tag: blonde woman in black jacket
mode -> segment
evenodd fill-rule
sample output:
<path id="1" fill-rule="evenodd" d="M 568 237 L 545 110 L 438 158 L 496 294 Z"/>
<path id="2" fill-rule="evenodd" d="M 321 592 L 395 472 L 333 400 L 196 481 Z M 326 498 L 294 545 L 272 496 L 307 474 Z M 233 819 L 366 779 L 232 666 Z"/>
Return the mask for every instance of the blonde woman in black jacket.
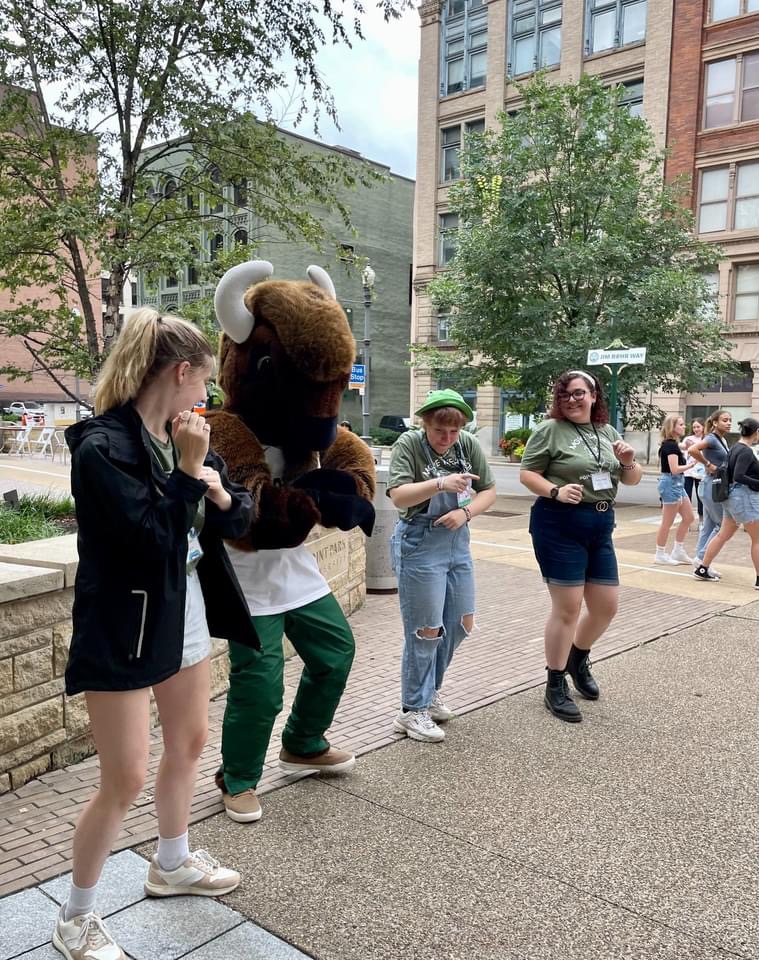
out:
<path id="1" fill-rule="evenodd" d="M 154 788 L 160 839 L 144 885 L 147 895 L 220 895 L 234 890 L 241 878 L 202 851 L 189 851 L 187 828 L 198 760 L 206 739 L 210 675 L 210 633 L 256 647 L 259 643 L 220 538 L 239 538 L 246 531 L 253 502 L 245 489 L 229 481 L 222 460 L 209 449 L 209 425 L 191 409 L 202 398 L 213 367 L 212 349 L 197 328 L 182 320 L 147 309 L 136 312 L 127 322 L 106 361 L 96 389 L 96 418 L 71 426 L 66 435 L 72 454 L 72 488 L 77 510 L 79 559 L 73 614 L 73 634 L 66 674 L 67 694 L 84 692 L 101 769 L 100 787 L 81 816 L 74 835 L 72 887 L 57 922 L 52 944 L 69 960 L 126 960 L 95 912 L 96 884 L 129 806 L 142 790 L 148 761 L 151 687 L 161 718 L 164 751 Z"/>

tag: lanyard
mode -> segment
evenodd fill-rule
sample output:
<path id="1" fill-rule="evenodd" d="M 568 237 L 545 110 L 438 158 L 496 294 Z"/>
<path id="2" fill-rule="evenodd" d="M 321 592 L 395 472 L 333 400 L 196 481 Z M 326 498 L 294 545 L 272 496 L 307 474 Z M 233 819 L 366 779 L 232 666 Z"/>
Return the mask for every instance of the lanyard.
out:
<path id="1" fill-rule="evenodd" d="M 587 440 L 585 435 L 573 421 L 570 421 L 575 430 L 582 440 L 591 455 L 596 462 L 599 471 L 602 470 L 601 445 L 600 437 L 594 423 L 591 423 L 597 442 L 597 452 L 594 452 Z"/>

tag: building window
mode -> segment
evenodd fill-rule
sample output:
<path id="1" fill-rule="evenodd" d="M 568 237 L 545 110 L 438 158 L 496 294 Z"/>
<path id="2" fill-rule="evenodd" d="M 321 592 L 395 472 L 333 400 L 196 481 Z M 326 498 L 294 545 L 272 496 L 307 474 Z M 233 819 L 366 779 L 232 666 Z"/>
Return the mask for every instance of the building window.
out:
<path id="1" fill-rule="evenodd" d="M 700 233 L 725 231 L 754 230 L 759 229 L 759 160 L 736 165 L 732 168 L 727 166 L 702 171 L 701 177 L 698 225 Z"/>
<path id="2" fill-rule="evenodd" d="M 507 74 L 516 76 L 532 72 L 540 68 L 558 65 L 560 61 L 562 7 L 561 0 L 514 0 L 511 6 L 511 52 L 510 61 L 507 66 Z"/>
<path id="3" fill-rule="evenodd" d="M 233 242 L 235 246 L 247 245 L 248 241 L 248 234 L 247 230 L 243 229 L 239 229 L 234 233 L 233 238 Z"/>
<path id="4" fill-rule="evenodd" d="M 712 0 L 711 9 L 711 21 L 714 22 L 749 13 L 759 11 L 759 0 Z"/>
<path id="5" fill-rule="evenodd" d="M 220 253 L 223 253 L 224 245 L 224 238 L 222 234 L 216 234 L 210 239 L 209 250 L 210 258 L 212 261 L 216 259 Z"/>
<path id="6" fill-rule="evenodd" d="M 437 318 L 437 340 L 441 343 L 446 343 L 450 342 L 449 324 L 450 320 L 450 314 L 440 314 Z"/>
<path id="7" fill-rule="evenodd" d="M 355 250 L 353 244 L 341 243 L 338 249 L 338 257 L 341 262 L 349 263 L 353 263 L 355 259 Z"/>
<path id="8" fill-rule="evenodd" d="M 137 306 L 138 300 L 138 289 L 136 281 L 131 281 L 129 285 L 130 287 L 131 300 L 130 301 L 129 306 Z"/>
<path id="9" fill-rule="evenodd" d="M 163 195 L 165 199 L 169 200 L 173 198 L 177 192 L 177 182 L 172 178 L 170 178 L 165 181 L 163 188 Z"/>
<path id="10" fill-rule="evenodd" d="M 178 279 L 176 275 L 172 276 L 166 276 L 164 279 L 164 284 L 165 288 L 169 289 L 178 288 Z"/>
<path id="11" fill-rule="evenodd" d="M 643 113 L 643 91 L 644 89 L 643 80 L 638 80 L 625 83 L 621 85 L 623 88 L 622 95 L 619 102 L 621 106 L 625 108 L 632 117 L 642 117 Z"/>
<path id="12" fill-rule="evenodd" d="M 454 213 L 440 214 L 439 221 L 439 242 L 438 265 L 442 267 L 447 265 L 454 257 L 456 252 L 456 236 L 458 228 L 458 215 Z"/>
<path id="13" fill-rule="evenodd" d="M 483 86 L 486 80 L 487 64 L 487 9 L 480 0 L 449 0 L 444 9 L 441 27 L 441 42 L 442 46 L 441 63 L 440 94 L 444 96 Z"/>
<path id="14" fill-rule="evenodd" d="M 756 52 L 710 63 L 706 66 L 704 128 L 710 128 L 759 119 L 759 53 Z"/>
<path id="15" fill-rule="evenodd" d="M 211 189 L 211 193 L 208 199 L 208 207 L 210 213 L 219 213 L 223 212 L 224 206 L 224 189 L 222 183 L 221 173 L 218 168 L 213 168 L 210 173 Z"/>
<path id="16" fill-rule="evenodd" d="M 647 0 L 589 0 L 586 33 L 586 54 L 595 53 L 646 40 Z"/>
<path id="17" fill-rule="evenodd" d="M 233 204 L 238 207 L 246 207 L 248 199 L 247 194 L 247 182 L 243 180 L 232 183 L 233 197 Z"/>
<path id="18" fill-rule="evenodd" d="M 441 172 L 440 176 L 441 182 L 445 182 L 458 179 L 460 175 L 460 153 L 462 142 L 462 134 L 465 136 L 471 133 L 484 133 L 485 123 L 484 119 L 466 122 L 463 126 L 459 124 L 452 127 L 444 128 L 441 132 Z"/>
<path id="19" fill-rule="evenodd" d="M 736 269 L 734 313 L 734 321 L 739 322 L 752 321 L 759 324 L 759 264 L 739 264 Z"/>

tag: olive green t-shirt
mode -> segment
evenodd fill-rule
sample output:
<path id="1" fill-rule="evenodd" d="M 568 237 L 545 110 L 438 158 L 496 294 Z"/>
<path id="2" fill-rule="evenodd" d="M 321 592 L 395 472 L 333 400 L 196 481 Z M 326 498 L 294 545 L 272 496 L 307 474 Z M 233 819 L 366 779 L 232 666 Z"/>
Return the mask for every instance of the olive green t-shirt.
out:
<path id="1" fill-rule="evenodd" d="M 522 469 L 540 473 L 553 484 L 559 486 L 570 483 L 579 483 L 583 485 L 583 502 L 592 502 L 615 499 L 622 468 L 613 451 L 612 444 L 621 438 L 616 430 L 608 424 L 577 424 L 564 420 L 547 419 L 538 426 L 528 440 L 521 464 Z M 610 475 L 613 487 L 594 491 L 591 476 L 600 471 L 607 471 Z"/>
<path id="2" fill-rule="evenodd" d="M 457 441 L 443 454 L 436 453 L 426 442 L 424 431 L 415 429 L 403 433 L 392 447 L 387 492 L 406 483 L 421 482 L 436 477 L 465 472 L 476 474 L 479 479 L 472 481 L 473 490 L 479 492 L 493 486 L 494 482 L 485 454 L 473 434 L 462 430 Z M 417 505 L 398 509 L 402 518 L 407 519 L 419 513 L 428 512 L 430 500 Z M 455 508 L 455 493 L 450 506 Z"/>
<path id="3" fill-rule="evenodd" d="M 167 475 L 172 473 L 176 466 L 175 450 L 171 436 L 165 444 L 152 435 L 148 434 L 151 448 L 159 464 Z M 205 497 L 201 497 L 197 504 L 195 515 L 193 521 L 194 534 L 199 535 L 203 527 L 205 516 Z M 194 560 L 188 560 L 187 567 L 187 573 L 193 572 L 199 562 L 199 558 Z"/>

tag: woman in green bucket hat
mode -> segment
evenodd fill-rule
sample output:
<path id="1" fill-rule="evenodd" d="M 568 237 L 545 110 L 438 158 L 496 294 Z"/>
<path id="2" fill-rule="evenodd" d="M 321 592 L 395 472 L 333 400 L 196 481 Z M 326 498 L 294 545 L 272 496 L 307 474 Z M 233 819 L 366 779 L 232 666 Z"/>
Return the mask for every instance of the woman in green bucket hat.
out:
<path id="1" fill-rule="evenodd" d="M 491 507 L 496 497 L 495 484 L 484 453 L 474 435 L 461 429 L 475 415 L 462 396 L 452 389 L 432 391 L 416 413 L 423 419 L 423 429 L 406 431 L 393 446 L 388 479 L 388 494 L 401 515 L 390 542 L 393 567 L 397 575 L 404 634 L 401 679 L 401 709 L 394 721 L 395 730 L 419 741 L 439 742 L 446 736 L 438 724 L 454 716 L 440 696 L 443 679 L 457 646 L 473 630 L 475 610 L 474 573 L 470 547 L 469 520 Z"/>

